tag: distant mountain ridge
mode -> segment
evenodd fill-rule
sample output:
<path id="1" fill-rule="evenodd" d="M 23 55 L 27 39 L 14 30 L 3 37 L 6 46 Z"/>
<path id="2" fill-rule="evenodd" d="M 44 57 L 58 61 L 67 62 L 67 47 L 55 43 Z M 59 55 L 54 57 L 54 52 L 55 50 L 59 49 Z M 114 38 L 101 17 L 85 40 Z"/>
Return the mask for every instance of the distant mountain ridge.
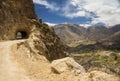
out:
<path id="1" fill-rule="evenodd" d="M 99 41 L 105 39 L 110 36 L 114 34 L 115 33 L 120 31 L 120 24 L 113 26 L 109 28 L 104 26 L 94 26 L 87 28 L 86 28 L 82 26 L 80 26 L 76 24 L 61 24 L 54 26 L 55 31 L 57 35 L 61 38 L 62 41 L 67 44 L 70 43 L 80 41 L 85 41 L 89 40 L 94 41 Z"/>
<path id="2" fill-rule="evenodd" d="M 85 34 L 86 29 L 78 25 L 74 24 L 60 24 L 58 25 L 57 25 L 54 27 L 56 34 L 60 37 L 63 42 L 67 43 L 80 40 L 85 39 L 84 36 L 84 32 Z"/>

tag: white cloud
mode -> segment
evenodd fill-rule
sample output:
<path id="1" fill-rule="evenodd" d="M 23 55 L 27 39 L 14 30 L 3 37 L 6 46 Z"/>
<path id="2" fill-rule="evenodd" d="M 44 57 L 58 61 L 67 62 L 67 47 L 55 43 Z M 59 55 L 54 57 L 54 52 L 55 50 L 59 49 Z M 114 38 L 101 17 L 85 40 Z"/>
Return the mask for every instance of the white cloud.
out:
<path id="1" fill-rule="evenodd" d="M 65 9 L 63 9 L 65 14 L 63 14 L 67 17 L 71 18 L 84 16 L 92 18 L 92 20 L 91 24 L 96 24 L 100 22 L 102 22 L 106 24 L 107 25 L 111 25 L 120 24 L 120 4 L 119 0 L 68 0 L 68 2 L 66 4 Z M 75 7 L 72 12 L 69 11 L 71 4 L 74 8 Z M 92 15 L 90 15 L 90 12 L 92 12 L 96 14 L 97 18 Z"/>
<path id="2" fill-rule="evenodd" d="M 57 5 L 53 3 L 49 3 L 45 0 L 33 0 L 34 3 L 42 5 L 49 9 L 50 9 L 54 11 L 58 11 L 60 9 L 56 6 Z"/>
<path id="3" fill-rule="evenodd" d="M 76 7 L 79 5 L 75 4 L 77 3 L 72 0 L 68 0 L 62 9 L 63 14 L 62 15 L 69 18 L 73 18 L 82 16 L 86 16 L 86 11 L 83 10 L 82 7 Z"/>
<path id="4" fill-rule="evenodd" d="M 60 6 L 53 3 L 49 3 L 45 0 L 33 0 L 35 4 L 36 3 L 42 5 L 43 5 L 47 8 L 48 8 L 53 11 L 59 11 L 59 14 L 68 18 L 86 17 L 93 19 L 91 20 L 93 21 L 89 24 L 96 24 L 100 22 L 105 23 L 105 24 L 110 26 L 111 25 L 120 24 L 120 1 L 118 0 L 66 0 L 66 4 L 65 2 L 61 8 Z M 95 14 L 96 15 L 91 14 L 91 12 Z"/>
<path id="5" fill-rule="evenodd" d="M 44 22 L 50 26 L 54 26 L 58 24 L 48 22 Z"/>
<path id="6" fill-rule="evenodd" d="M 87 28 L 93 25 L 89 24 L 79 24 L 79 26 L 83 26 L 83 27 Z"/>
<path id="7" fill-rule="evenodd" d="M 73 18 L 83 16 L 87 15 L 86 14 L 86 12 L 84 11 L 80 11 L 76 12 L 72 12 L 74 13 L 66 12 L 63 14 L 61 15 L 64 15 L 69 18 Z"/>

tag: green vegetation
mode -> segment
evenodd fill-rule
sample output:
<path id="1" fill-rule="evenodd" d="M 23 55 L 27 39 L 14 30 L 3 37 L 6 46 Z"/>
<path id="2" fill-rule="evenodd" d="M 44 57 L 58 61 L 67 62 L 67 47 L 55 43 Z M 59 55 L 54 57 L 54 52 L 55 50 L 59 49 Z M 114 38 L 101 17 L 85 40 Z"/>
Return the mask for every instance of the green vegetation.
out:
<path id="1" fill-rule="evenodd" d="M 97 42 L 95 41 L 77 41 L 77 42 L 66 44 L 70 47 L 76 47 L 80 45 L 84 45 L 95 44 Z"/>
<path id="2" fill-rule="evenodd" d="M 98 50 L 100 51 L 85 53 L 81 53 L 71 54 L 70 57 L 74 57 L 74 58 L 77 62 L 81 64 L 86 68 L 88 69 L 86 70 L 88 70 L 95 67 L 99 68 L 99 71 L 101 69 L 102 71 L 102 68 L 105 68 L 105 71 L 110 70 L 110 73 L 112 73 L 112 72 L 118 75 L 120 75 L 120 66 L 119 68 L 120 64 L 120 51 L 116 50 L 118 51 L 113 50 L 115 51 L 108 50 L 110 51 L 106 50 L 108 51 L 104 50 Z"/>
<path id="3" fill-rule="evenodd" d="M 98 55 L 100 56 L 95 56 L 95 60 L 94 58 L 93 62 L 96 63 L 102 64 L 107 66 L 108 64 L 112 65 L 111 64 L 113 65 L 117 64 L 117 61 L 114 56 L 109 56 L 111 57 L 106 56 L 102 56 Z"/>

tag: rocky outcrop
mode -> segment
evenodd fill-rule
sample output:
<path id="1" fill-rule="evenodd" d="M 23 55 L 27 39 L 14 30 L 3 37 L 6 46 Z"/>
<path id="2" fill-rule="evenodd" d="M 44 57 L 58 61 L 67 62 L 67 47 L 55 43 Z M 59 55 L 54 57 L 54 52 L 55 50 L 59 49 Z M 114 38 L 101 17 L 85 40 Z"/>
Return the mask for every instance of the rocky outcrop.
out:
<path id="1" fill-rule="evenodd" d="M 57 76 L 62 77 L 60 76 L 64 77 L 65 76 L 67 77 L 63 79 L 65 80 L 62 79 L 64 78 L 61 78 L 61 81 L 118 81 L 120 80 L 119 78 L 113 75 L 108 74 L 101 71 L 97 71 L 93 70 L 95 71 L 86 72 L 84 68 L 73 60 L 73 59 L 68 57 L 66 58 L 55 60 L 53 61 L 51 65 L 52 65 L 52 71 L 55 72 L 59 73 L 59 75 Z"/>
<path id="2" fill-rule="evenodd" d="M 73 58 L 71 58 L 67 57 L 67 58 L 60 59 L 58 60 L 54 60 L 51 65 L 54 72 L 56 72 L 60 74 L 61 73 L 68 71 L 73 71 L 77 74 L 76 75 L 81 73 L 85 73 L 86 72 L 84 68 L 76 62 L 75 62 Z"/>
<path id="3" fill-rule="evenodd" d="M 1 0 L 0 3 L 0 32 L 1 32 L 0 36 L 0 40 L 8 40 L 25 39 L 29 39 L 24 42 L 20 44 L 24 44 L 28 49 L 29 47 L 30 52 L 34 53 L 32 54 L 37 54 L 46 56 L 47 59 L 51 61 L 52 60 L 64 57 L 67 55 L 64 52 L 64 48 L 60 40 L 56 34 L 55 34 L 54 30 L 47 25 L 48 24 L 43 24 L 41 19 L 38 19 L 34 11 L 34 7 L 33 2 L 32 0 Z"/>
<path id="4" fill-rule="evenodd" d="M 66 57 L 66 53 L 64 49 L 64 47 L 57 35 L 55 33 L 53 29 L 53 28 L 50 27 L 46 24 L 41 24 L 43 25 L 39 28 L 33 28 L 32 33 L 31 33 L 29 38 L 25 43 L 26 47 L 30 48 L 32 53 L 34 54 L 45 55 L 48 60 L 50 61 L 61 58 Z"/>
<path id="5" fill-rule="evenodd" d="M 34 11 L 34 6 L 32 0 L 16 0 L 18 1 L 14 0 L 1 0 L 0 3 L 0 30 L 1 34 L 0 37 L 0 41 L 1 39 L 3 40 L 7 40 L 16 39 L 16 36 L 17 32 L 24 31 L 25 31 L 28 36 L 29 36 L 30 33 L 32 28 L 31 25 L 32 27 L 33 23 L 31 23 L 32 19 L 37 19 L 37 17 Z"/>

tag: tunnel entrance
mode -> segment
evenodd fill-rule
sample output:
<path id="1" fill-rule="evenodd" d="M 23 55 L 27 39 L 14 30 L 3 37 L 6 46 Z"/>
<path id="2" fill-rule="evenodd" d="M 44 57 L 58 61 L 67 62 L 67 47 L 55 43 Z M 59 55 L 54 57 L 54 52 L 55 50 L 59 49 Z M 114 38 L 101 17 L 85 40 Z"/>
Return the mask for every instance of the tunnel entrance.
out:
<path id="1" fill-rule="evenodd" d="M 28 33 L 25 31 L 18 31 L 16 34 L 16 39 L 27 39 L 28 37 Z"/>

